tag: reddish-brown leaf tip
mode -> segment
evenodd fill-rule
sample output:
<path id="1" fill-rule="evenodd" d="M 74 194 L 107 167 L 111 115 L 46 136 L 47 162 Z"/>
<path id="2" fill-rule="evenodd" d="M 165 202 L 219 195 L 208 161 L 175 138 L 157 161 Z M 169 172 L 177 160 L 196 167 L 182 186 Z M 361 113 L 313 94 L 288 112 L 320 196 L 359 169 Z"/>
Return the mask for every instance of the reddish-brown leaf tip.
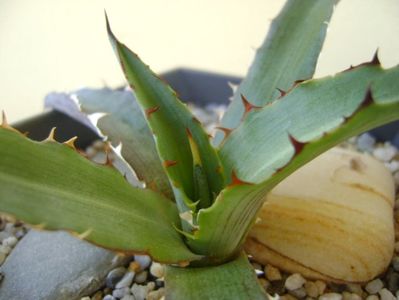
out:
<path id="1" fill-rule="evenodd" d="M 238 177 L 234 169 L 233 168 L 231 175 L 231 183 L 228 185 L 229 187 L 241 185 L 252 185 L 252 183 L 244 181 L 239 178 Z"/>
<path id="2" fill-rule="evenodd" d="M 145 113 L 148 119 L 154 112 L 155 112 L 159 110 L 160 108 L 160 106 L 156 106 L 149 108 L 145 109 Z"/>
<path id="3" fill-rule="evenodd" d="M 173 166 L 177 164 L 177 161 L 171 160 L 166 160 L 162 162 L 164 163 L 163 164 L 165 168 L 167 168 Z"/>
<path id="4" fill-rule="evenodd" d="M 295 155 L 299 154 L 302 151 L 303 147 L 308 143 L 304 143 L 299 141 L 290 134 L 288 134 L 289 139 L 294 148 L 295 151 Z"/>

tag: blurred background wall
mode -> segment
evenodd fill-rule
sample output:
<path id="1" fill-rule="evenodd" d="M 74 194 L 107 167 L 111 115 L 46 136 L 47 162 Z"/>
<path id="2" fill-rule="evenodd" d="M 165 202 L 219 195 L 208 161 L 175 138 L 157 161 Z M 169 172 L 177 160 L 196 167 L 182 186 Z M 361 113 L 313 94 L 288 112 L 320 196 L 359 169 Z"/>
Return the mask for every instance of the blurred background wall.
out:
<path id="1" fill-rule="evenodd" d="M 43 98 L 49 91 L 68 91 L 84 86 L 100 87 L 105 85 L 116 86 L 125 82 L 107 39 L 103 12 L 106 8 L 115 34 L 130 47 L 158 73 L 182 66 L 235 75 L 243 76 L 254 54 L 254 49 L 260 45 L 272 19 L 283 5 L 284 0 L 145 0 L 115 0 L 111 1 L 89 0 L 0 0 L 0 110 L 4 109 L 12 122 L 42 111 Z M 320 58 L 316 76 L 326 75 L 370 59 L 378 46 L 383 65 L 387 67 L 399 64 L 399 0 L 341 0 L 333 17 L 324 48 Z"/>

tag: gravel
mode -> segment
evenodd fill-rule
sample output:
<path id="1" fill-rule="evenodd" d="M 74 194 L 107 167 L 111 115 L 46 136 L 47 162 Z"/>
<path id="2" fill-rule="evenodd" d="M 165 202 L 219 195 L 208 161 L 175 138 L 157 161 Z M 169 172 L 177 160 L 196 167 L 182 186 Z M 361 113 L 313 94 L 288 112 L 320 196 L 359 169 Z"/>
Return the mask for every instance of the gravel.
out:
<path id="1" fill-rule="evenodd" d="M 357 300 L 361 299 L 374 300 L 388 300 L 399 299 L 399 241 L 395 245 L 395 251 L 392 262 L 387 271 L 374 280 L 364 284 L 351 283 L 338 285 L 317 280 L 309 280 L 298 274 L 287 274 L 271 265 L 262 266 L 255 261 L 251 261 L 257 271 L 258 279 L 260 283 L 268 293 L 272 295 L 279 294 L 281 299 Z M 163 276 L 164 276 L 164 266 L 151 260 L 150 256 L 142 255 L 134 255 L 125 266 L 111 270 L 106 278 L 103 287 L 91 295 L 90 294 L 80 300 L 154 300 L 163 299 L 165 295 Z M 348 147 L 369 153 L 384 163 L 392 173 L 395 180 L 397 192 L 399 188 L 399 157 L 398 150 L 389 143 L 379 143 L 369 134 L 365 133 L 342 144 L 343 147 Z M 18 242 L 26 233 L 28 229 L 22 223 L 1 215 L 0 220 L 0 266 Z M 215 124 L 224 110 L 224 107 L 211 108 L 201 109 L 191 106 L 198 119 L 204 122 L 209 133 L 215 134 Z M 399 199 L 397 193 L 395 207 L 395 216 L 399 216 Z M 399 217 L 395 221 L 396 238 L 399 240 Z M 93 148 L 88 150 L 93 152 Z"/>

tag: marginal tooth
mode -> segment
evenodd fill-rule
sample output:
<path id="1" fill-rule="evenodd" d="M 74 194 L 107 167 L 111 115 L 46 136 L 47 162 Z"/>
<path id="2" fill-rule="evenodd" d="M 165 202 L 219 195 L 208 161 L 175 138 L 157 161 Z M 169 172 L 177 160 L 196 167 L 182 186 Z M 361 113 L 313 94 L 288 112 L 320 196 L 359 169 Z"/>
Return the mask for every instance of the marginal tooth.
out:
<path id="1" fill-rule="evenodd" d="M 379 50 L 378 48 L 377 48 L 371 61 L 370 62 L 371 65 L 381 65 L 381 62 L 380 62 L 378 54 Z"/>
<path id="2" fill-rule="evenodd" d="M 244 181 L 239 178 L 238 177 L 235 170 L 233 168 L 231 175 L 231 182 L 228 186 L 230 187 L 240 185 L 252 185 L 252 183 Z"/>
<path id="3" fill-rule="evenodd" d="M 75 141 L 77 140 L 77 136 L 75 136 L 64 142 L 62 143 L 64 144 L 72 149 L 76 151 L 77 150 L 75 146 Z"/>
<path id="4" fill-rule="evenodd" d="M 0 127 L 5 129 L 10 130 L 15 132 L 20 133 L 18 130 L 10 126 L 7 120 L 6 114 L 5 113 L 3 109 L 2 114 L 2 121 L 0 125 Z"/>
<path id="5" fill-rule="evenodd" d="M 173 166 L 177 164 L 177 161 L 171 160 L 166 160 L 162 162 L 164 163 L 163 164 L 165 168 L 167 168 Z"/>
<path id="6" fill-rule="evenodd" d="M 145 113 L 147 118 L 151 118 L 150 117 L 152 114 L 160 109 L 160 106 L 157 106 L 153 107 L 145 109 Z"/>
<path id="7" fill-rule="evenodd" d="M 78 238 L 82 240 L 86 239 L 93 231 L 90 227 L 89 229 L 80 234 L 77 235 Z"/>
<path id="8" fill-rule="evenodd" d="M 56 127 L 53 127 L 50 132 L 48 136 L 44 141 L 49 142 L 53 142 L 57 141 L 55 139 L 55 135 Z"/>
<path id="9" fill-rule="evenodd" d="M 290 141 L 293 146 L 295 151 L 295 155 L 299 154 L 302 151 L 303 147 L 308 143 L 304 143 L 299 141 L 290 134 L 288 134 L 288 137 Z"/>
<path id="10" fill-rule="evenodd" d="M 2 120 L 1 127 L 7 128 L 8 127 L 9 127 L 6 115 L 4 110 L 2 110 Z"/>
<path id="11" fill-rule="evenodd" d="M 185 267 L 189 266 L 190 262 L 188 261 L 181 261 L 178 263 L 179 267 Z"/>
<path id="12" fill-rule="evenodd" d="M 222 127 L 216 127 L 214 128 L 220 130 L 224 132 L 224 138 L 226 138 L 230 135 L 233 130 L 233 129 Z"/>
<path id="13" fill-rule="evenodd" d="M 279 88 L 276 89 L 280 92 L 280 94 L 279 98 L 280 98 L 284 97 L 287 93 L 287 92 Z"/>
<path id="14" fill-rule="evenodd" d="M 247 114 L 248 113 L 254 109 L 260 109 L 261 107 L 253 105 L 253 104 L 249 102 L 245 96 L 241 94 L 241 99 L 243 103 L 245 111 L 244 112 L 243 119 Z"/>
<path id="15" fill-rule="evenodd" d="M 344 118 L 345 121 L 349 120 L 351 117 L 355 115 L 360 111 L 368 106 L 373 104 L 374 103 L 374 99 L 372 93 L 371 86 L 369 86 L 366 91 L 365 95 L 362 101 L 359 105 L 357 109 L 350 115 L 345 117 Z"/>

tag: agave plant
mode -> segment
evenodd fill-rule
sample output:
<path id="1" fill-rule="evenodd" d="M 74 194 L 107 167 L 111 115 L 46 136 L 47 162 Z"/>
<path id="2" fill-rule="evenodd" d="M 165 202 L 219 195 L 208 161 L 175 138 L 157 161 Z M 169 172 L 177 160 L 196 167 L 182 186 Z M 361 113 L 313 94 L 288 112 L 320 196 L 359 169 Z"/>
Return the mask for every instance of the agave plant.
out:
<path id="1" fill-rule="evenodd" d="M 138 101 L 110 92 L 110 101 L 83 92 L 77 95 L 85 112 L 107 112 L 97 125 L 110 140 L 122 141 L 122 154 L 146 188 L 132 186 L 111 164 L 101 165 L 91 162 L 74 147 L 74 139 L 61 143 L 55 142 L 52 135 L 42 142 L 33 142 L 7 124 L 4 117 L 0 130 L 0 211 L 13 215 L 27 222 L 49 230 L 63 229 L 75 233 L 81 238 L 100 246 L 124 253 L 146 253 L 155 260 L 167 264 L 166 281 L 167 299 L 263 299 L 267 296 L 258 283 L 242 247 L 244 241 L 268 192 L 291 173 L 326 150 L 354 135 L 399 118 L 399 67 L 383 70 L 376 54 L 371 61 L 332 76 L 311 80 L 336 0 L 293 1 L 288 1 L 272 25 L 270 33 L 258 51 L 248 74 L 238 88 L 213 141 L 200 123 L 180 100 L 174 91 L 154 74 L 140 59 L 114 36 L 107 21 L 107 28 L 110 40 L 128 82 Z"/>

